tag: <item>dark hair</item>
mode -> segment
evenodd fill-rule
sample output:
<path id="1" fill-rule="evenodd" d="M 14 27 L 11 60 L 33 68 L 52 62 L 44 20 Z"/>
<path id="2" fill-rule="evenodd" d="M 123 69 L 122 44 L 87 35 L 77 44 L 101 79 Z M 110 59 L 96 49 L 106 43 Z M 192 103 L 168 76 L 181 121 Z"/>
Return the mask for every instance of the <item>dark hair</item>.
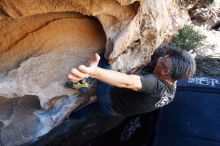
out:
<path id="1" fill-rule="evenodd" d="M 153 72 L 155 68 L 159 58 L 165 56 L 167 51 L 169 48 L 158 47 L 151 56 L 151 60 L 142 70 L 143 73 L 153 73 Z"/>
<path id="2" fill-rule="evenodd" d="M 186 51 L 181 49 L 178 47 L 174 45 L 163 45 L 165 46 L 161 46 L 167 50 L 166 55 L 169 55 L 172 61 L 171 78 L 174 80 L 188 79 L 192 77 L 195 73 L 196 69 L 196 64 L 194 59 L 190 53 Z"/>

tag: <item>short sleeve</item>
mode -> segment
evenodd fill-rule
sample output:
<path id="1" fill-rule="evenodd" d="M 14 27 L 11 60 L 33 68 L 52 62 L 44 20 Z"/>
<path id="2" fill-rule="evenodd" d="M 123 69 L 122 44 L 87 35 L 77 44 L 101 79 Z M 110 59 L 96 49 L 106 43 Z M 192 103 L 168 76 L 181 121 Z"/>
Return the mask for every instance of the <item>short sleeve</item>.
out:
<path id="1" fill-rule="evenodd" d="M 156 77 L 154 76 L 156 75 L 150 74 L 145 74 L 147 75 L 142 75 L 140 76 L 142 85 L 142 88 L 138 91 L 148 94 L 154 93 L 157 87 L 157 81 L 158 81 Z"/>

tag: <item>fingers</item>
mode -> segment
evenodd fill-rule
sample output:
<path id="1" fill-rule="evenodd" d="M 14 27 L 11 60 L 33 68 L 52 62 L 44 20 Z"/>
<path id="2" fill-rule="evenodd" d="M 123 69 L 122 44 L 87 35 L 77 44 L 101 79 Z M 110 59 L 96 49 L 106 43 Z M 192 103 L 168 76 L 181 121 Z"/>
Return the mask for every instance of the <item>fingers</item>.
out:
<path id="1" fill-rule="evenodd" d="M 196 53 L 191 53 L 191 54 L 193 58 L 194 60 L 196 56 Z"/>
<path id="2" fill-rule="evenodd" d="M 95 53 L 95 59 L 98 63 L 100 59 L 100 57 L 98 53 L 97 53 Z"/>
<path id="3" fill-rule="evenodd" d="M 75 76 L 79 78 L 85 78 L 89 77 L 89 75 L 80 71 L 77 69 L 73 68 L 71 71 L 71 73 Z"/>
<path id="4" fill-rule="evenodd" d="M 190 50 L 187 52 L 192 53 L 193 53 L 193 50 Z"/>
<path id="5" fill-rule="evenodd" d="M 79 69 L 79 71 L 89 75 L 93 73 L 93 71 L 92 67 L 87 67 L 84 65 L 80 65 L 78 69 Z"/>
<path id="6" fill-rule="evenodd" d="M 96 53 L 95 53 L 90 61 L 90 66 L 97 66 L 99 62 L 100 58 L 100 56 Z"/>
<path id="7" fill-rule="evenodd" d="M 74 68 L 71 70 L 71 74 L 68 75 L 69 80 L 73 81 L 71 82 L 76 82 L 85 78 L 89 77 L 89 75 L 78 70 L 79 69 Z"/>
<path id="8" fill-rule="evenodd" d="M 82 79 L 72 75 L 73 74 L 69 74 L 68 77 L 69 80 L 73 82 L 78 82 L 78 81 L 82 80 Z"/>
<path id="9" fill-rule="evenodd" d="M 193 52 L 193 50 L 191 50 L 187 52 L 190 53 L 193 58 L 194 60 L 196 56 L 196 52 Z"/>

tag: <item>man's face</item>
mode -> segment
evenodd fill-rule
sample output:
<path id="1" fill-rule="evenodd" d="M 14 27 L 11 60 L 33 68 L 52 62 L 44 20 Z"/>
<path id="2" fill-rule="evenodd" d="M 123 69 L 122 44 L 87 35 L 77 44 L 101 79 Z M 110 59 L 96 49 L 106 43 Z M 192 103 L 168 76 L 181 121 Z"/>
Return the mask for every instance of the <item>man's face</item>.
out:
<path id="1" fill-rule="evenodd" d="M 170 57 L 171 56 L 165 55 L 164 57 L 160 57 L 158 60 L 158 61 L 154 70 L 154 74 L 155 74 L 159 77 L 166 78 L 170 78 L 171 75 L 172 61 Z"/>

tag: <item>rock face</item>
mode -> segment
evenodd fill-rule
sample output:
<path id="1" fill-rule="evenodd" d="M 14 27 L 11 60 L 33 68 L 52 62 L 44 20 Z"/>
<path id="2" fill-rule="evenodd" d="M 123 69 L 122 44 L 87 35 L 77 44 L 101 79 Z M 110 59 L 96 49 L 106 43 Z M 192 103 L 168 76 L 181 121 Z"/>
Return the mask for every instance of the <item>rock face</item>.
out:
<path id="1" fill-rule="evenodd" d="M 36 131 L 29 132 L 26 136 L 23 133 L 23 138 L 16 140 L 16 136 L 8 143 L 1 138 L 2 145 L 11 145 L 22 144 L 46 133 L 61 122 L 77 105 L 67 103 L 69 107 L 67 111 L 63 110 L 65 104 L 60 104 L 66 100 L 57 100 L 57 103 L 48 107 L 48 101 L 56 97 L 65 97 L 70 95 L 79 96 L 77 91 L 64 88 L 66 77 L 72 67 L 77 66 L 90 58 L 94 52 L 98 52 L 105 51 L 105 56 L 112 65 L 114 70 L 118 70 L 124 72 L 132 72 L 149 61 L 149 58 L 154 49 L 162 43 L 170 40 L 184 24 L 189 18 L 187 12 L 180 9 L 169 0 L 139 0 L 58 0 L 36 0 L 32 1 L 20 0 L 0 0 L 0 96 L 5 100 L 0 100 L 1 103 L 9 102 L 7 98 L 17 98 L 29 96 L 39 97 L 39 103 L 43 109 L 33 107 L 32 112 L 27 112 L 24 114 L 37 114 L 33 111 L 45 110 L 42 112 L 48 112 L 50 108 L 62 107 L 58 113 L 63 116 L 55 120 L 54 124 L 49 124 L 41 134 L 36 135 Z M 11 120 L 17 120 L 12 118 L 14 116 L 9 116 L 5 119 L 0 118 L 0 121 Z M 7 126 L 13 126 L 14 123 L 9 123 L 0 128 L 7 128 Z M 73 99 L 68 97 L 72 101 L 76 101 Z M 1 109 L 0 114 L 4 114 Z M 38 116 L 38 120 L 43 120 Z"/>

